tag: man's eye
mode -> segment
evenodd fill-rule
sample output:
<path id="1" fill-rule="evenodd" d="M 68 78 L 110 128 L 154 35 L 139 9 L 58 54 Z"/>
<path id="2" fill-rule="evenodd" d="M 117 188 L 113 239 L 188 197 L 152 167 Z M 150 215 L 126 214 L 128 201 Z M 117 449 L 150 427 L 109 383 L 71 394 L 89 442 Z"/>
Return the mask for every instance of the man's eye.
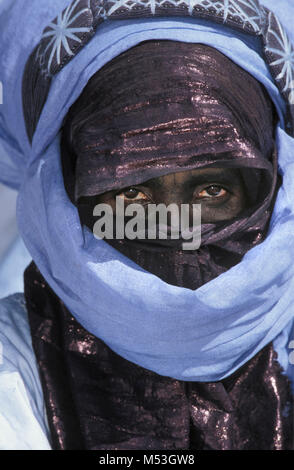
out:
<path id="1" fill-rule="evenodd" d="M 125 199 L 126 200 L 145 200 L 149 198 L 143 193 L 144 192 L 138 190 L 138 189 L 130 187 L 118 194 L 118 197 L 121 197 Z"/>
<path id="2" fill-rule="evenodd" d="M 227 190 L 221 186 L 217 185 L 211 185 L 201 190 L 197 195 L 198 198 L 215 198 L 222 197 L 226 195 L 227 195 Z"/>

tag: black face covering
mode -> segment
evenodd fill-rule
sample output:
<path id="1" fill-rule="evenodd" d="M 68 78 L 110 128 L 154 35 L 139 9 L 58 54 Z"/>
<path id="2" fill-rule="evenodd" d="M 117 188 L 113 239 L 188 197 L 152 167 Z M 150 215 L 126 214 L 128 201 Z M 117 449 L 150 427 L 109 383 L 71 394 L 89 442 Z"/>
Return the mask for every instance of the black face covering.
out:
<path id="1" fill-rule="evenodd" d="M 94 76 L 70 111 L 64 126 L 63 141 L 63 160 L 65 183 L 72 200 L 79 206 L 82 220 L 88 209 L 92 214 L 96 195 L 141 183 L 150 179 L 176 172 L 208 167 L 227 168 L 238 168 L 241 174 L 249 203 L 248 208 L 236 217 L 228 221 L 202 225 L 202 240 L 200 249 L 196 251 L 185 251 L 181 249 L 182 241 L 166 240 L 164 244 L 154 241 L 106 240 L 113 246 L 146 270 L 151 272 L 170 284 L 195 289 L 217 276 L 241 260 L 242 256 L 253 246 L 264 239 L 276 186 L 276 166 L 273 138 L 273 108 L 265 90 L 256 80 L 218 51 L 207 46 L 181 43 L 170 41 L 150 41 L 133 48 L 112 61 Z M 88 226 L 93 229 L 94 220 Z"/>

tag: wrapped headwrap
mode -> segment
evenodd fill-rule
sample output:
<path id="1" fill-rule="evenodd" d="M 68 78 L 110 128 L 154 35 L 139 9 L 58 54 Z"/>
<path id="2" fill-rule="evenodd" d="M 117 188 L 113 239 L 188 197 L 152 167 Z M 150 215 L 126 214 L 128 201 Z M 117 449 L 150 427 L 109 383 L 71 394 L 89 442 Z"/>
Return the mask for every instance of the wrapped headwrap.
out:
<path id="1" fill-rule="evenodd" d="M 228 166 L 254 167 L 268 170 L 272 167 L 269 162 L 273 149 L 273 114 L 271 104 L 262 86 L 247 73 L 218 51 L 208 46 L 188 44 L 172 41 L 150 41 L 135 47 L 112 60 L 90 80 L 83 93 L 72 107 L 66 118 L 66 128 L 73 152 L 71 159 L 77 158 L 75 176 L 77 182 L 75 198 L 97 195 L 110 190 L 137 184 L 152 178 L 179 171 L 221 164 Z"/>
<path id="2" fill-rule="evenodd" d="M 207 2 L 168 2 L 168 7 L 160 7 L 161 2 L 132 2 L 134 9 L 127 2 L 65 1 L 33 1 L 29 12 L 23 13 L 20 0 L 7 10 L 7 2 L 1 3 L 1 52 L 1 78 L 5 98 L 1 110 L 1 142 L 9 156 L 1 162 L 1 180 L 20 189 L 17 213 L 21 234 L 37 266 L 50 286 L 84 328 L 103 341 L 116 353 L 134 363 L 161 374 L 187 381 L 209 381 L 218 380 L 233 373 L 272 341 L 279 352 L 279 358 L 285 370 L 289 367 L 286 349 L 292 324 L 294 269 L 292 261 L 294 253 L 293 226 L 293 152 L 291 92 L 291 54 L 284 53 L 291 45 L 277 17 L 252 0 L 237 1 L 229 8 L 214 8 L 219 2 L 208 2 L 215 6 L 208 9 Z M 205 43 L 222 52 L 263 84 L 276 107 L 279 119 L 275 134 L 280 172 L 283 176 L 283 184 L 278 194 L 266 240 L 247 252 L 240 263 L 198 289 L 193 290 L 172 286 L 136 265 L 104 241 L 95 239 L 91 231 L 81 226 L 77 209 L 70 201 L 64 187 L 60 157 L 60 129 L 67 113 L 93 75 L 115 57 L 143 41 L 154 40 L 183 40 L 188 43 Z M 11 40 L 8 30 L 20 38 L 19 43 Z"/>
<path id="3" fill-rule="evenodd" d="M 196 288 L 215 277 L 240 260 L 247 250 L 262 240 L 270 214 L 270 208 L 276 185 L 276 160 L 274 151 L 273 120 L 273 109 L 270 100 L 262 86 L 251 76 L 218 51 L 208 46 L 181 43 L 174 41 L 150 41 L 131 49 L 110 62 L 92 78 L 80 97 L 72 107 L 66 118 L 62 150 L 65 184 L 72 199 L 78 202 L 86 197 L 89 210 L 92 214 L 96 196 L 107 191 L 137 184 L 156 177 L 178 171 L 210 167 L 233 167 L 241 170 L 250 209 L 226 223 L 201 224 L 202 240 L 200 251 L 188 253 L 180 249 L 183 240 L 163 242 L 166 248 L 158 246 L 159 240 L 135 243 L 126 240 L 110 243 L 145 269 L 157 275 L 166 282 L 183 287 Z"/>

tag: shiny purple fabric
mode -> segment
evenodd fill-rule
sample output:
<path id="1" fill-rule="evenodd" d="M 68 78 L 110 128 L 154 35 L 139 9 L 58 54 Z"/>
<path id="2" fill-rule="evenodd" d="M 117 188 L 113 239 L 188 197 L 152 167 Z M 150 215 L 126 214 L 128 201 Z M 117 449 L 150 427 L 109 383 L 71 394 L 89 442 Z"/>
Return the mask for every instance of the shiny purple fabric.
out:
<path id="1" fill-rule="evenodd" d="M 114 59 L 94 75 L 68 113 L 63 128 L 63 156 L 65 183 L 66 187 L 75 186 L 72 196 L 76 201 L 81 197 L 94 196 L 116 188 L 122 188 L 166 174 L 207 166 L 223 166 L 263 169 L 272 173 L 270 161 L 273 148 L 273 107 L 266 91 L 253 77 L 215 49 L 205 45 L 180 43 L 175 41 L 147 41 L 127 51 Z"/>

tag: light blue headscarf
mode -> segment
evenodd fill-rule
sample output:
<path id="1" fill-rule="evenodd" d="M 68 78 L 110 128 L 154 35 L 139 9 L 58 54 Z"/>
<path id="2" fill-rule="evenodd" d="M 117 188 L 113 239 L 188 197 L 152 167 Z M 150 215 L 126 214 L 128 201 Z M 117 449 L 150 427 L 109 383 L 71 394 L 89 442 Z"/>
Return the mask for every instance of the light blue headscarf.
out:
<path id="1" fill-rule="evenodd" d="M 273 340 L 284 368 L 288 366 L 287 348 L 294 317 L 294 140 L 284 131 L 284 102 L 261 55 L 261 46 L 258 39 L 209 21 L 190 18 L 154 18 L 106 22 L 100 26 L 92 39 L 54 78 L 31 145 L 26 132 L 23 114 L 21 93 L 23 72 L 27 59 L 40 39 L 44 27 L 69 4 L 69 0 L 30 0 L 30 8 L 24 7 L 26 0 L 14 0 L 13 5 L 5 0 L 0 5 L 0 79 L 3 85 L 4 102 L 0 107 L 0 141 L 6 152 L 6 158 L 0 159 L 0 180 L 19 189 L 17 214 L 20 231 L 27 247 L 42 274 L 76 319 L 90 332 L 103 340 L 114 351 L 128 360 L 161 374 L 187 381 L 216 381 L 228 376 Z M 263 243 L 250 250 L 239 264 L 195 291 L 170 285 L 136 265 L 102 240 L 95 239 L 92 233 L 80 224 L 77 210 L 70 202 L 64 188 L 60 160 L 60 127 L 69 108 L 78 97 L 92 75 L 117 55 L 141 42 L 150 39 L 164 39 L 207 44 L 216 48 L 250 73 L 265 86 L 277 108 L 280 120 L 276 133 L 279 164 L 279 170 L 283 177 L 283 184 L 278 194 L 268 236 Z"/>

